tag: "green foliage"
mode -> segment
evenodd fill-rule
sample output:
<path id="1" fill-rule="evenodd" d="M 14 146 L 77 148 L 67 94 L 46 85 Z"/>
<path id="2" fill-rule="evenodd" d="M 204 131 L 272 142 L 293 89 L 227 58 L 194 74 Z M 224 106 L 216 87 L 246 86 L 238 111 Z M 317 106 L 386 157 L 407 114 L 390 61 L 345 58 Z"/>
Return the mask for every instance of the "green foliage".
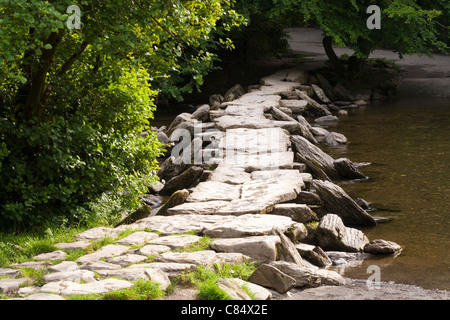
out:
<path id="1" fill-rule="evenodd" d="M 161 1 L 143 0 L 130 3 L 114 0 L 81 1 L 0 0 L 0 148 L 0 221 L 2 228 L 27 228 L 40 225 L 47 221 L 62 225 L 82 222 L 86 224 L 100 221 L 112 224 L 118 222 L 123 211 L 136 209 L 139 204 L 139 197 L 153 181 L 161 146 L 157 141 L 155 133 L 142 138 L 139 133 L 149 129 L 155 106 L 154 101 L 162 89 L 177 97 L 202 83 L 202 74 L 206 73 L 214 58 L 207 50 L 214 42 L 210 35 L 219 25 L 226 31 L 240 22 L 240 16 L 233 11 L 231 1 Z M 81 11 L 81 29 L 69 29 L 65 24 L 70 15 L 66 13 L 67 6 L 77 4 Z M 178 90 L 177 75 L 190 75 L 189 82 Z"/>

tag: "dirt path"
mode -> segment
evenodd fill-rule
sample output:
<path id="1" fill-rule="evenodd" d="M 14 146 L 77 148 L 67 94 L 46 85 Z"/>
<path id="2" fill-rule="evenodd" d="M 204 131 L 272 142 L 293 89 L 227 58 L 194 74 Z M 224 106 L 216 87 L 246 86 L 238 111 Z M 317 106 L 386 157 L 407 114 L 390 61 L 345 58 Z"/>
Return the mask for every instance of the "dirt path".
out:
<path id="1" fill-rule="evenodd" d="M 450 98 L 450 56 L 436 54 L 432 59 L 426 56 L 412 55 L 407 55 L 402 59 L 394 52 L 387 50 L 377 50 L 369 56 L 372 58 L 384 58 L 393 61 L 404 70 L 403 80 L 399 88 L 398 97 L 419 97 Z M 287 31 L 290 38 L 289 43 L 294 53 L 312 56 L 312 61 L 316 64 L 320 64 L 327 60 L 321 41 L 322 39 L 322 33 L 320 29 L 300 28 L 289 28 Z M 345 53 L 350 55 L 354 52 L 351 49 L 334 47 L 336 54 L 339 56 Z"/>

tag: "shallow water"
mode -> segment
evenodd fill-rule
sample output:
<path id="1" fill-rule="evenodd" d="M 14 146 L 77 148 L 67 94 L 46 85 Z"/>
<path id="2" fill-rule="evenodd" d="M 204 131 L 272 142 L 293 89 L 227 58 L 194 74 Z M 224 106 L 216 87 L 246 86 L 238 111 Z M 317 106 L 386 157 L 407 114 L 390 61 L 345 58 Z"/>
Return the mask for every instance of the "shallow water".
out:
<path id="1" fill-rule="evenodd" d="M 359 267 L 340 269 L 345 276 L 366 279 L 372 274 L 366 273 L 368 265 L 378 265 L 381 269 L 381 281 L 393 281 L 397 283 L 413 284 L 429 289 L 441 289 L 450 290 L 450 143 L 448 132 L 450 121 L 450 101 L 438 100 L 418 100 L 408 101 L 403 99 L 398 101 L 393 100 L 366 107 L 350 112 L 348 116 L 340 116 L 341 121 L 335 126 L 327 129 L 344 134 L 350 142 L 345 147 L 323 148 L 335 158 L 347 157 L 354 162 L 370 162 L 370 165 L 361 169 L 370 179 L 357 182 L 347 182 L 340 185 L 354 198 L 359 197 L 369 202 L 374 210 L 370 213 L 375 216 L 392 218 L 392 222 L 380 224 L 373 228 L 363 230 L 370 240 L 383 239 L 396 242 L 404 248 L 402 252 L 394 258 L 390 257 L 364 261 Z"/>

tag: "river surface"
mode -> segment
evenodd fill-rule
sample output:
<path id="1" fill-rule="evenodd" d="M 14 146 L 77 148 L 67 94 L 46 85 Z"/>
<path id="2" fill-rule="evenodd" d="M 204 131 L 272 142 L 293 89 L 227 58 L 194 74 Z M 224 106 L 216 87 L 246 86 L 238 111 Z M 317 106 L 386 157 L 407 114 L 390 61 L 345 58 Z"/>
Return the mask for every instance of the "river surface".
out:
<path id="1" fill-rule="evenodd" d="M 348 116 L 340 116 L 341 121 L 335 126 L 327 129 L 344 134 L 350 142 L 344 147 L 324 148 L 324 150 L 335 158 L 346 157 L 355 162 L 370 162 L 370 165 L 360 169 L 370 178 L 364 181 L 340 183 L 342 187 L 354 198 L 360 197 L 370 202 L 372 216 L 392 218 L 391 222 L 379 224 L 375 228 L 362 229 L 370 240 L 383 239 L 396 242 L 405 249 L 395 257 L 365 260 L 357 267 L 340 269 L 341 274 L 353 278 L 367 279 L 373 273 L 367 273 L 368 265 L 378 265 L 381 271 L 381 281 L 390 281 L 421 286 L 427 289 L 439 289 L 450 290 L 450 140 L 449 136 L 450 116 L 450 101 L 434 99 L 408 101 L 401 99 L 372 105 L 350 112 Z"/>
<path id="2" fill-rule="evenodd" d="M 371 215 L 393 219 L 389 222 L 379 224 L 373 228 L 362 229 L 370 240 L 379 239 L 394 241 L 403 247 L 403 251 L 397 256 L 383 256 L 379 258 L 357 261 L 350 266 L 337 268 L 342 275 L 352 278 L 366 279 L 373 274 L 366 271 L 371 264 L 381 267 L 380 280 L 415 285 L 428 289 L 437 289 L 450 290 L 450 140 L 449 136 L 450 114 L 450 101 L 435 99 L 409 101 L 404 99 L 391 101 L 378 103 L 350 111 L 348 116 L 340 116 L 340 122 L 328 129 L 345 135 L 349 141 L 348 145 L 337 147 L 321 147 L 334 158 L 346 157 L 355 162 L 369 162 L 369 165 L 360 169 L 370 178 L 363 181 L 344 182 L 339 184 L 354 198 L 363 198 L 371 204 Z M 158 126 L 170 124 L 174 117 L 174 113 L 160 110 L 151 125 Z M 175 115 L 185 111 L 180 109 Z"/>

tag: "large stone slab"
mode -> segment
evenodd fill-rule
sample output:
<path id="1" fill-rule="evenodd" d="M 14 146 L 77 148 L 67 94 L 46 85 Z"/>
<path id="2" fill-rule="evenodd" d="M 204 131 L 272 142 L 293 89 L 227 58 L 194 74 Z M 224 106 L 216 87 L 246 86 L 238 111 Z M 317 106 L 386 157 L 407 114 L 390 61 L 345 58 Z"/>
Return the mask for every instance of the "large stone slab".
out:
<path id="1" fill-rule="evenodd" d="M 231 202 L 227 201 L 208 201 L 206 202 L 187 202 L 167 210 L 167 215 L 188 215 L 192 214 L 203 215 L 211 215 L 216 213 L 220 209 L 226 206 Z"/>
<path id="2" fill-rule="evenodd" d="M 266 128 L 270 128 L 274 127 L 272 122 L 265 118 L 263 114 L 255 116 L 239 116 L 225 115 L 215 119 L 214 121 L 217 128 L 223 131 L 229 129 L 242 128 L 257 129 Z"/>
<path id="3" fill-rule="evenodd" d="M 190 245 L 195 243 L 201 239 L 199 236 L 193 235 L 173 235 L 171 236 L 166 236 L 160 237 L 149 242 L 149 244 L 163 245 L 168 247 L 172 249 L 176 249 L 183 248 Z"/>
<path id="4" fill-rule="evenodd" d="M 277 268 L 271 265 L 267 264 L 262 264 L 249 278 L 250 282 L 266 287 L 272 288 L 280 293 L 284 293 L 296 286 L 296 280 L 292 277 L 284 273 Z"/>
<path id="5" fill-rule="evenodd" d="M 205 251 L 185 252 L 169 252 L 163 253 L 155 257 L 155 261 L 162 262 L 168 262 L 184 263 L 198 265 L 212 266 L 213 264 L 221 261 L 217 256 L 216 252 L 212 250 L 203 250 Z"/>
<path id="6" fill-rule="evenodd" d="M 316 214 L 311 209 L 308 205 L 304 204 L 288 203 L 284 203 L 280 204 L 277 204 L 274 208 L 271 214 L 280 215 L 290 217 L 294 221 L 304 223 L 311 221 L 317 221 L 319 220 Z"/>
<path id="7" fill-rule="evenodd" d="M 291 218 L 287 217 L 268 214 L 260 215 L 248 214 L 235 217 L 232 219 L 224 219 L 224 221 L 218 221 L 217 223 L 206 226 L 203 230 L 204 234 L 212 238 L 231 238 L 255 236 L 270 235 L 273 228 L 277 226 L 284 232 L 295 223 Z"/>
<path id="8" fill-rule="evenodd" d="M 289 169 L 293 169 L 294 156 L 293 152 L 289 151 L 284 152 L 269 153 L 253 154 L 247 154 L 239 153 L 229 154 L 225 155 L 224 159 L 220 162 L 219 166 L 222 167 L 222 166 L 235 168 L 244 168 L 248 172 L 259 170 Z"/>
<path id="9" fill-rule="evenodd" d="M 64 251 L 58 250 L 50 252 L 40 254 L 33 257 L 34 260 L 47 260 L 51 261 L 62 260 L 66 260 L 67 256 L 67 255 Z"/>
<path id="10" fill-rule="evenodd" d="M 90 246 L 91 244 L 92 243 L 86 240 L 79 240 L 81 241 L 77 241 L 65 243 L 58 243 L 54 246 L 60 249 L 70 251 L 83 250 Z"/>
<path id="11" fill-rule="evenodd" d="M 150 241 L 159 237 L 159 235 L 155 233 L 143 231 L 139 231 L 134 233 L 133 233 L 126 237 L 115 241 L 115 243 L 123 245 L 142 245 L 149 242 Z"/>
<path id="12" fill-rule="evenodd" d="M 214 240 L 209 246 L 216 251 L 223 252 L 236 252 L 241 253 L 248 256 L 254 260 L 260 262 L 266 262 L 275 261 L 277 254 L 277 246 L 280 242 L 279 236 L 253 236 L 255 237 L 235 238 L 227 238 Z"/>
<path id="13" fill-rule="evenodd" d="M 79 257 L 76 261 L 80 263 L 84 263 L 93 261 L 97 261 L 103 258 L 107 259 L 116 256 L 120 255 L 130 250 L 132 248 L 127 246 L 110 244 L 101 248 L 93 253 L 89 254 Z"/>
<path id="14" fill-rule="evenodd" d="M 80 241 L 83 240 L 98 240 L 106 238 L 115 238 L 124 230 L 116 228 L 100 227 L 95 227 L 78 234 L 74 237 L 75 239 Z"/>
<path id="15" fill-rule="evenodd" d="M 40 288 L 40 292 L 47 293 L 54 293 L 63 295 L 86 294 L 92 294 L 96 293 L 100 294 L 109 292 L 114 290 L 118 290 L 128 288 L 133 286 L 133 283 L 129 282 L 125 280 L 121 280 L 112 278 L 108 278 L 106 279 L 90 283 L 84 284 L 68 281 L 61 281 L 49 283 Z"/>
<path id="16" fill-rule="evenodd" d="M 235 185 L 222 182 L 212 181 L 206 181 L 200 183 L 195 187 L 193 191 L 186 200 L 186 202 L 194 202 L 217 201 L 229 201 L 239 199 L 241 190 L 241 185 Z"/>
<path id="17" fill-rule="evenodd" d="M 87 270 L 83 270 L 77 269 L 79 270 L 63 271 L 57 272 L 53 272 L 43 276 L 42 279 L 45 283 L 55 282 L 62 281 L 66 281 L 81 282 L 81 281 L 89 283 L 97 281 L 94 278 L 94 272 Z"/>
<path id="18" fill-rule="evenodd" d="M 261 286 L 247 281 L 245 281 L 239 278 L 230 278 L 230 280 L 234 282 L 240 286 L 250 291 L 253 299 L 258 300 L 270 300 L 272 296 L 272 293 L 268 290 Z"/>
<path id="19" fill-rule="evenodd" d="M 195 269 L 197 265 L 189 263 L 161 262 L 154 262 L 152 263 L 147 263 L 132 265 L 127 268 L 129 269 L 140 268 L 144 268 L 148 270 L 151 269 L 156 269 L 160 270 L 166 274 L 169 278 L 173 278 L 177 276 L 181 273 L 185 271 L 191 271 Z"/>
<path id="20" fill-rule="evenodd" d="M 295 279 L 296 284 L 294 285 L 297 287 L 314 287 L 320 285 L 320 280 L 313 275 L 317 268 L 312 269 L 304 266 L 301 266 L 297 264 L 292 262 L 282 261 L 275 261 L 270 263 L 270 265 L 276 268 L 286 274 Z"/>
<path id="21" fill-rule="evenodd" d="M 208 180 L 209 181 L 214 181 L 231 184 L 235 184 L 237 185 L 245 183 L 251 179 L 250 173 L 245 172 L 244 168 L 237 168 L 217 167 L 212 173 Z"/>

